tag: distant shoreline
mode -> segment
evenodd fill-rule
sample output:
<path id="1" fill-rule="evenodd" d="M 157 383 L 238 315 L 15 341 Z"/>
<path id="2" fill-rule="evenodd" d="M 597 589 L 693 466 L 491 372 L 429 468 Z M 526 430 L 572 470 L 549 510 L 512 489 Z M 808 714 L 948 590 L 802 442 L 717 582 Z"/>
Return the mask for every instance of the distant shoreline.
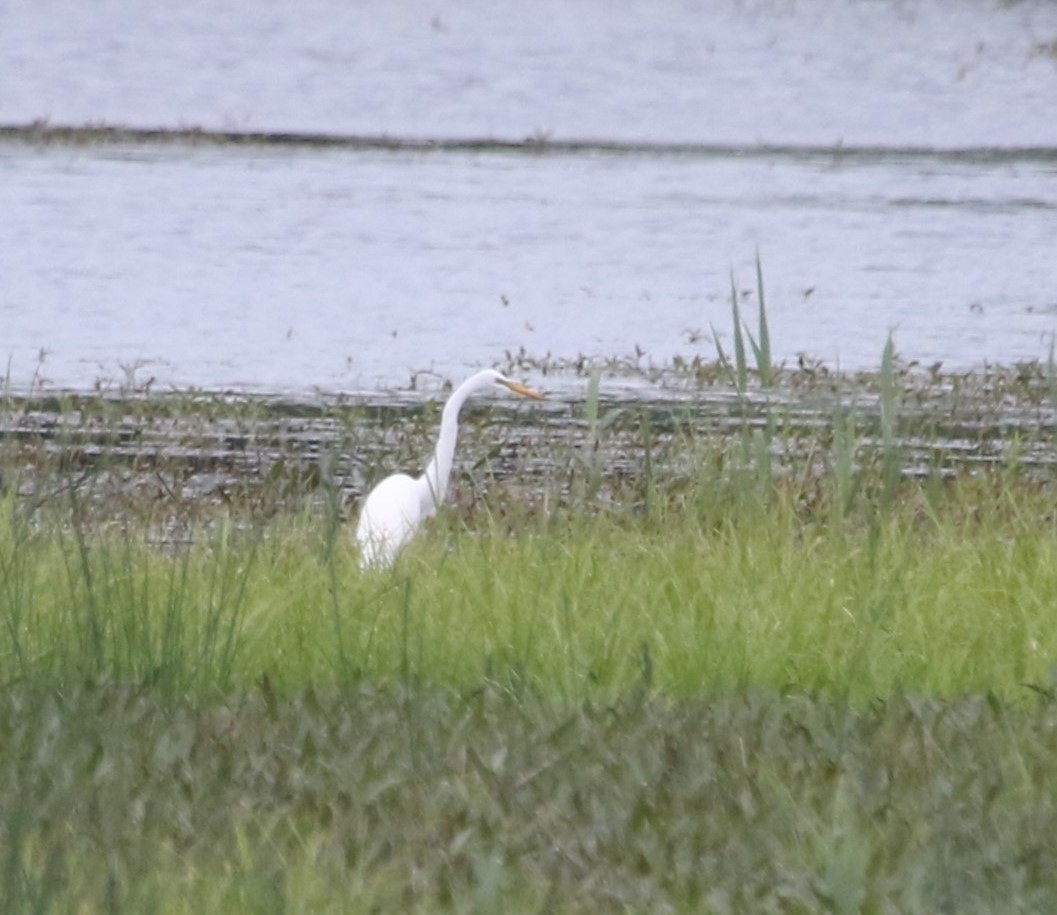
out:
<path id="1" fill-rule="evenodd" d="M 53 124 L 44 120 L 18 124 L 0 124 L 0 142 L 19 142 L 50 145 L 181 144 L 331 148 L 358 151 L 543 154 L 554 155 L 636 155 L 683 156 L 699 158 L 782 158 L 868 161 L 902 159 L 981 163 L 998 162 L 1057 162 L 1057 146 L 981 146 L 947 147 L 892 145 L 797 144 L 641 141 L 598 138 L 556 138 L 545 132 L 518 139 L 492 136 L 415 137 L 384 134 L 348 134 L 275 130 L 261 131 L 224 130 L 198 126 L 150 127 L 100 123 Z"/>

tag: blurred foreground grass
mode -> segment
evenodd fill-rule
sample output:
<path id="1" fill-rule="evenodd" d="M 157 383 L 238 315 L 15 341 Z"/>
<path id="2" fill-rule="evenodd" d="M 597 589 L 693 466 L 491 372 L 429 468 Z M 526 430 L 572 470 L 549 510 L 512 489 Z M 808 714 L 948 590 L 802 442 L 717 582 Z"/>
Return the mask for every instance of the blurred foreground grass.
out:
<path id="1" fill-rule="evenodd" d="M 678 700 L 641 695 L 606 704 L 557 705 L 517 699 L 487 686 L 461 693 L 402 689 L 304 690 L 279 698 L 266 683 L 220 701 L 163 703 L 147 688 L 89 686 L 63 691 L 8 690 L 0 701 L 0 792 L 5 911 L 254 912 L 659 912 L 1044 912 L 1057 903 L 1057 810 L 1053 774 L 1057 742 L 1057 708 L 1051 699 L 1012 708 L 987 695 L 951 700 L 892 696 L 857 708 L 830 697 L 751 689 Z"/>

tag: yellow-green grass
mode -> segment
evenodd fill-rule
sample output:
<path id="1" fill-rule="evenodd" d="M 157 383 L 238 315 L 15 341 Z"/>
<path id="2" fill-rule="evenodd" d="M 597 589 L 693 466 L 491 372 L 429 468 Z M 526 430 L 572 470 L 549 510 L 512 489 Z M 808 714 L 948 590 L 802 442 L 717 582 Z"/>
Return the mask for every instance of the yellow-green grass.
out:
<path id="1" fill-rule="evenodd" d="M 321 513 L 277 518 L 256 527 L 205 530 L 191 546 L 148 545 L 140 529 L 91 528 L 60 517 L 23 519 L 16 503 L 6 503 L 0 525 L 0 682 L 59 685 L 92 680 L 155 684 L 173 694 L 211 696 L 269 679 L 277 688 L 401 682 L 461 690 L 489 682 L 514 691 L 567 702 L 618 696 L 635 688 L 683 698 L 754 685 L 865 700 L 903 692 L 949 697 L 986 690 L 1012 700 L 1049 685 L 1057 648 L 1057 500 L 1051 488 L 1005 471 L 948 482 L 905 482 L 893 498 L 860 498 L 851 511 L 837 511 L 825 492 L 816 506 L 805 506 L 805 491 L 781 484 L 727 499 L 686 491 L 643 513 L 630 509 L 500 518 L 479 510 L 469 522 L 450 515 L 426 531 L 389 573 L 361 574 L 347 527 L 333 524 Z"/>

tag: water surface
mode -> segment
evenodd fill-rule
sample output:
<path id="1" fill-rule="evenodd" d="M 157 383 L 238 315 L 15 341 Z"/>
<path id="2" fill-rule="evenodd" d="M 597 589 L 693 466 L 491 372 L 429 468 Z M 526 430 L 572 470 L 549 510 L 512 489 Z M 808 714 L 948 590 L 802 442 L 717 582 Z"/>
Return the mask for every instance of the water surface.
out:
<path id="1" fill-rule="evenodd" d="M 81 388 L 144 384 L 305 392 L 405 386 L 420 369 L 453 378 L 518 351 L 564 358 L 642 353 L 645 362 L 714 353 L 713 327 L 729 351 L 731 273 L 749 321 L 755 321 L 755 254 L 762 256 L 775 357 L 788 363 L 811 357 L 847 369 L 875 366 L 889 330 L 905 358 L 960 368 L 1047 358 L 1057 315 L 1057 4 L 921 3 L 628 3 L 615 12 L 598 2 L 515 5 L 466 0 L 437 8 L 315 0 L 296 9 L 247 3 L 136 4 L 117 0 L 99 7 L 20 4 L 0 11 L 0 123 L 95 123 L 403 137 L 595 138 L 614 144 L 609 150 L 434 151 L 276 145 L 0 143 L 0 344 L 13 383 Z"/>
<path id="2" fill-rule="evenodd" d="M 407 135 L 525 137 L 540 131 L 554 136 L 704 142 L 935 146 L 1057 146 L 1057 6 L 1047 0 L 843 0 L 626 0 L 615 6 L 602 0 L 453 0 L 432 4 L 329 0 L 269 4 L 253 0 L 186 0 L 180 3 L 121 0 L 90 4 L 72 0 L 7 4 L 0 11 L 0 121 L 106 122 L 123 124 Z"/>

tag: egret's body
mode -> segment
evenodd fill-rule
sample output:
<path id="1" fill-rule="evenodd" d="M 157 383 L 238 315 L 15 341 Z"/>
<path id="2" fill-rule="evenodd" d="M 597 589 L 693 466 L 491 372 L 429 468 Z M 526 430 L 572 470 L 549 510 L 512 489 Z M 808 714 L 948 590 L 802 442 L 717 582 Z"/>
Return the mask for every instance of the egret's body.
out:
<path id="1" fill-rule="evenodd" d="M 475 392 L 498 385 L 532 399 L 542 399 L 542 395 L 489 369 L 471 376 L 452 393 L 442 412 L 440 432 L 434 454 L 423 475 L 416 478 L 403 474 L 395 474 L 382 480 L 367 496 L 360 514 L 356 535 L 361 551 L 361 565 L 364 569 L 389 567 L 428 517 L 433 516 L 444 497 L 452 468 L 458 432 L 458 417 L 464 403 Z"/>

